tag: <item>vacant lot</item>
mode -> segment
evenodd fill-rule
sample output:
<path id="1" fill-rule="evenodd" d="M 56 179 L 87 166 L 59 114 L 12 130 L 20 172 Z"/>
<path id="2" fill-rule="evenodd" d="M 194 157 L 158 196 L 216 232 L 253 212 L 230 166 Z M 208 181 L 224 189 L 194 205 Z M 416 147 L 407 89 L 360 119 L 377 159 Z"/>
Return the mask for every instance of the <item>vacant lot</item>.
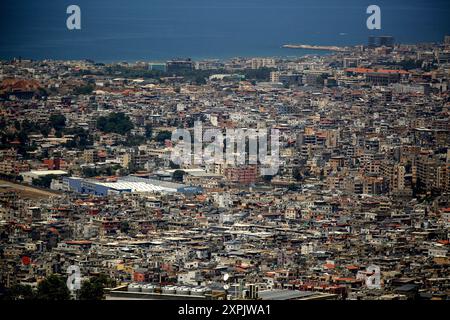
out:
<path id="1" fill-rule="evenodd" d="M 26 198 L 39 199 L 53 197 L 61 195 L 57 192 L 40 189 L 29 186 L 16 183 L 13 183 L 9 181 L 4 180 L 0 180 L 0 185 L 5 185 L 9 186 L 16 191 L 19 195 L 20 196 Z"/>

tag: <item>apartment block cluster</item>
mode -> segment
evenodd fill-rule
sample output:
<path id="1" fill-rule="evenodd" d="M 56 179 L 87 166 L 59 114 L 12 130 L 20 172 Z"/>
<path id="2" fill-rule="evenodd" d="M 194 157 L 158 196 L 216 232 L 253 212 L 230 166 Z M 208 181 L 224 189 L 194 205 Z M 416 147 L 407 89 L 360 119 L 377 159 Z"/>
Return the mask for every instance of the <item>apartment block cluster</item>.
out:
<path id="1" fill-rule="evenodd" d="M 16 60 L 0 62 L 0 111 L 1 117 L 0 180 L 0 284 L 7 288 L 19 283 L 34 286 L 50 274 L 66 275 L 68 266 L 79 265 L 83 279 L 104 273 L 120 284 L 108 292 L 107 299 L 386 299 L 450 299 L 450 106 L 449 93 L 450 65 L 450 36 L 441 43 L 409 45 L 395 44 L 391 37 L 383 37 L 337 52 L 288 58 L 242 58 L 196 61 L 180 58 L 171 61 L 103 64 L 90 61 Z M 272 176 L 262 175 L 262 163 L 233 165 L 226 162 L 174 164 L 171 154 L 179 141 L 171 141 L 171 133 L 179 127 L 194 132 L 195 122 L 201 122 L 203 131 L 210 129 L 279 130 L 279 171 Z"/>

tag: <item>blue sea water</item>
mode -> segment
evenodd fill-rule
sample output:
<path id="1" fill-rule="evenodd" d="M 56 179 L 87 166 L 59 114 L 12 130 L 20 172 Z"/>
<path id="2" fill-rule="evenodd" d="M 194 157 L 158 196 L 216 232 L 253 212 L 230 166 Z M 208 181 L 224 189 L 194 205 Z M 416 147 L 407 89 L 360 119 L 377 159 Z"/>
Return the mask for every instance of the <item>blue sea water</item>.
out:
<path id="1" fill-rule="evenodd" d="M 7 59 L 18 56 L 35 59 L 91 59 L 104 62 L 117 61 L 151 61 L 164 60 L 176 57 L 190 57 L 194 59 L 213 58 L 228 58 L 238 56 L 294 56 L 311 52 L 281 48 L 284 43 L 300 43 L 320 45 L 345 45 L 366 44 L 369 35 L 392 35 L 400 43 L 441 42 L 445 34 L 450 34 L 450 1 L 446 0 L 332 0 L 121 0 L 0 0 L 0 58 Z M 81 7 L 81 30 L 67 30 L 66 25 L 66 9 L 71 3 Z M 381 30 L 368 30 L 366 26 L 366 9 L 371 3 L 381 7 Z"/>

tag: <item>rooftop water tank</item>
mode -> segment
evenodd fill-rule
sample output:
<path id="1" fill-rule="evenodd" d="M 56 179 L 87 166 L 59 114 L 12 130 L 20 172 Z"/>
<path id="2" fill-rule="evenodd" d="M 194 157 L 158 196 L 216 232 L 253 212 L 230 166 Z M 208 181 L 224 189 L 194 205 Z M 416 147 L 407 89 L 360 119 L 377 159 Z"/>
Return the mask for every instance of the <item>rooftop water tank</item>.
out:
<path id="1" fill-rule="evenodd" d="M 190 293 L 191 289 L 188 287 L 182 286 L 184 287 L 178 287 L 176 291 L 177 294 L 184 295 L 190 295 Z"/>
<path id="2" fill-rule="evenodd" d="M 162 293 L 167 294 L 176 294 L 176 288 L 173 286 L 164 286 L 162 289 Z"/>
<path id="3" fill-rule="evenodd" d="M 142 292 L 149 293 L 153 293 L 155 290 L 155 286 L 151 284 L 146 284 L 142 286 Z"/>
<path id="4" fill-rule="evenodd" d="M 141 292 L 142 286 L 140 284 L 132 283 L 128 285 L 128 289 L 126 289 L 130 292 Z"/>

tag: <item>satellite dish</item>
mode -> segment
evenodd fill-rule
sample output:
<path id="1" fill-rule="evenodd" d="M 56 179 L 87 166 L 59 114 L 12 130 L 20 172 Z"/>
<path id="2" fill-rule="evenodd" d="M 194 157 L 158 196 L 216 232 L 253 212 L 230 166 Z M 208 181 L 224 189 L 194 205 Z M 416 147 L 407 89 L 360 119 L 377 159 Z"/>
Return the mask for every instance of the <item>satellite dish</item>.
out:
<path id="1" fill-rule="evenodd" d="M 229 274 L 227 273 L 225 273 L 223 277 L 223 280 L 226 281 L 229 279 Z"/>
<path id="2" fill-rule="evenodd" d="M 227 284 L 226 284 L 222 287 L 226 290 L 227 290 L 231 287 Z"/>

